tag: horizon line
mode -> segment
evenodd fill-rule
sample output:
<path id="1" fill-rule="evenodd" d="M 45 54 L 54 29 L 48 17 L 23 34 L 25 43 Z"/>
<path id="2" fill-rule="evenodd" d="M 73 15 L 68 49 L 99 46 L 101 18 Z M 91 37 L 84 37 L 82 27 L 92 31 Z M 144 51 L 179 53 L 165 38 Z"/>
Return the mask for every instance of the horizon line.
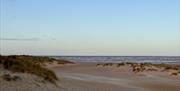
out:
<path id="1" fill-rule="evenodd" d="M 32 54 L 0 54 L 1 55 L 7 56 L 16 55 L 21 55 L 34 56 L 68 56 L 66 57 L 70 56 L 68 57 L 72 56 L 76 57 L 74 56 L 85 57 L 94 57 L 98 56 L 96 57 L 101 56 L 101 57 L 105 56 L 103 57 L 107 56 L 112 57 L 125 56 L 138 56 L 136 57 L 141 56 L 147 57 L 145 56 L 149 57 L 153 56 L 151 57 L 155 56 L 159 57 L 157 56 L 162 57 L 166 56 L 173 57 L 180 57 L 180 55 L 46 55 Z"/>

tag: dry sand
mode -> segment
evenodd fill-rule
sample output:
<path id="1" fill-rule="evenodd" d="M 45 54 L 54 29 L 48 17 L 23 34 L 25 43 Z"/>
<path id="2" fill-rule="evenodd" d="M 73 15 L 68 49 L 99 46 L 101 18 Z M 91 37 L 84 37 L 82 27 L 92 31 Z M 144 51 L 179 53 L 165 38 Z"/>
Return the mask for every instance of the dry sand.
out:
<path id="1" fill-rule="evenodd" d="M 135 73 L 130 70 L 132 70 L 131 68 L 126 66 L 117 68 L 118 67 L 96 67 L 96 64 L 88 63 L 90 64 L 84 63 L 77 63 L 79 64 L 60 66 L 53 67 L 50 69 L 54 70 L 58 77 L 61 78 L 60 85 L 62 86 L 63 90 L 64 91 L 180 91 L 180 77 L 178 76 L 169 76 L 168 73 L 164 72 L 147 72 L 139 73 L 135 74 Z"/>

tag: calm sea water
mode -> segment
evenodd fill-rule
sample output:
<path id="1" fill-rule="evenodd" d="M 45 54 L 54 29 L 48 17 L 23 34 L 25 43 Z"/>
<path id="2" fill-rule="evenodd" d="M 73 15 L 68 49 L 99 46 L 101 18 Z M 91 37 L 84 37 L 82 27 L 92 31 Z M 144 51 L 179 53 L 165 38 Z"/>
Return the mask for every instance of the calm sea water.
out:
<path id="1" fill-rule="evenodd" d="M 173 64 L 177 63 L 180 64 L 180 56 L 54 56 L 54 58 L 61 58 L 76 62 L 96 62 L 100 63 L 109 62 L 115 63 L 122 62 L 139 62 L 137 63 L 144 62 L 160 63 L 169 63 Z"/>

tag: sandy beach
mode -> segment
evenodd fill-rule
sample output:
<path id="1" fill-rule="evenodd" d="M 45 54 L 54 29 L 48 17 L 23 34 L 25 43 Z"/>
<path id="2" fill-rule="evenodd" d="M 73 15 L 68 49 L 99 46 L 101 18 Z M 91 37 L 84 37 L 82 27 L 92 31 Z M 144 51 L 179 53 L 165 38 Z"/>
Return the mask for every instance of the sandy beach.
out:
<path id="1" fill-rule="evenodd" d="M 50 59 L 46 57 L 19 56 L 15 56 L 3 57 L 3 55 L 1 59 L 0 72 L 0 91 L 180 91 L 180 66 L 177 64 L 163 64 L 141 63 L 133 63 L 129 62 L 113 63 L 83 63 L 77 62 L 75 63 L 63 60 Z M 5 65 L 6 62 L 9 62 L 9 66 L 8 64 Z M 14 60 L 10 62 L 9 59 Z M 37 61 L 33 61 L 34 58 Z M 41 64 L 38 67 L 38 63 Z M 16 70 L 13 73 L 13 69 Z M 19 65 L 23 63 L 23 65 Z M 23 71 L 19 70 L 22 69 Z M 10 67 L 8 68 L 5 67 Z"/>
<path id="2" fill-rule="evenodd" d="M 51 68 L 61 80 L 59 81 L 61 88 L 62 86 L 63 91 L 179 91 L 180 89 L 180 76 L 171 76 L 166 72 L 150 72 L 134 73 L 131 68 L 126 66 L 120 67 L 118 68 L 113 66 L 111 67 L 97 67 L 96 64 L 90 63 L 76 63 L 78 64 L 60 66 L 52 67 Z"/>

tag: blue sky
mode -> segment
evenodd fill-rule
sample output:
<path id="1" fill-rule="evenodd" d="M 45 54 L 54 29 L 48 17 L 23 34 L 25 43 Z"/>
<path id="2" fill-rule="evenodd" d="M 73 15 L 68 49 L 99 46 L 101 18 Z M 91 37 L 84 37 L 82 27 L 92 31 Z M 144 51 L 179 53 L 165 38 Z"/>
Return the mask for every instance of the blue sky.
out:
<path id="1" fill-rule="evenodd" d="M 113 56 L 122 55 L 136 55 L 134 56 L 143 55 L 151 55 L 160 56 L 164 55 L 175 56 L 180 56 L 180 0 L 0 0 L 1 11 L 0 50 L 1 54 L 22 54 L 45 55 L 115 55 Z"/>

